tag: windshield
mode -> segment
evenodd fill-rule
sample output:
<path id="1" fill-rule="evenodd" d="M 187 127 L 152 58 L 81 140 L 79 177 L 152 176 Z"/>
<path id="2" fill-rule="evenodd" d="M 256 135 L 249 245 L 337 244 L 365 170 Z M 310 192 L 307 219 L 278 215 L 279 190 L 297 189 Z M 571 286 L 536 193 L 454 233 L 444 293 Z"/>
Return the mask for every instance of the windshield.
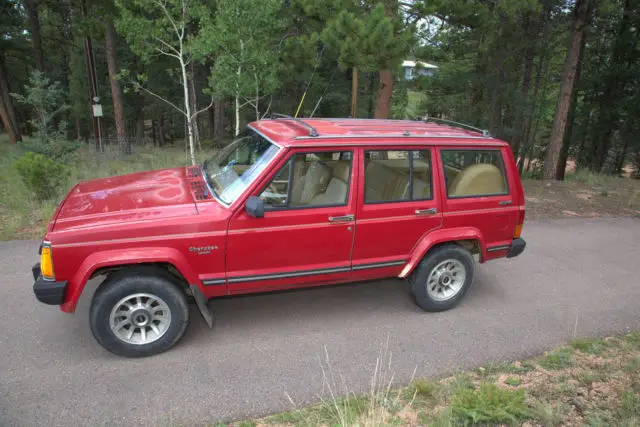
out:
<path id="1" fill-rule="evenodd" d="M 260 174 L 278 152 L 279 148 L 253 130 L 249 128 L 237 136 L 234 141 L 217 153 L 210 159 L 204 162 L 203 169 L 206 180 L 218 199 L 227 204 L 233 203 Z"/>

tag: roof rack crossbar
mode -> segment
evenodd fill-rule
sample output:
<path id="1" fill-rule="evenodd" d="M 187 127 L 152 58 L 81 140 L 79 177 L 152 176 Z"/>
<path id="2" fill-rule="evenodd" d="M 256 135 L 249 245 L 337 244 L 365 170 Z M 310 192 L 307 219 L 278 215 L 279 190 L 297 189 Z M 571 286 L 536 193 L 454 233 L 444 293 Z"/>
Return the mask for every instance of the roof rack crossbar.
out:
<path id="1" fill-rule="evenodd" d="M 428 116 L 422 121 L 427 122 L 432 121 L 445 123 L 453 125 L 462 128 L 471 130 L 476 131 L 481 133 L 483 137 L 491 137 L 489 131 L 476 127 L 466 124 L 450 120 L 431 117 Z"/>
<path id="2" fill-rule="evenodd" d="M 405 138 L 410 136 L 415 139 L 427 139 L 431 138 L 442 139 L 485 139 L 484 136 L 451 135 L 432 135 L 408 134 L 406 131 L 402 133 L 384 134 L 366 134 L 344 135 L 336 134 L 338 135 L 322 135 L 321 139 L 367 139 L 390 138 Z M 310 139 L 308 136 L 298 136 L 293 139 L 298 140 Z"/>
<path id="3" fill-rule="evenodd" d="M 320 136 L 318 132 L 314 127 L 300 119 L 289 115 L 282 114 L 276 113 L 272 113 L 271 116 L 272 119 L 286 119 L 293 120 L 298 123 L 309 129 L 309 136 L 314 137 Z"/>

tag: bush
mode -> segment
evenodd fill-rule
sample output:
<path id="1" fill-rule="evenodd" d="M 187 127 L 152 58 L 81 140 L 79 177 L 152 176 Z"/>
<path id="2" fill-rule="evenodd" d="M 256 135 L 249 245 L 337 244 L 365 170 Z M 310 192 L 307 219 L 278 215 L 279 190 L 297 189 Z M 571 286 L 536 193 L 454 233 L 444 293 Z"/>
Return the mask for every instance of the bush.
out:
<path id="1" fill-rule="evenodd" d="M 460 390 L 453 397 L 452 411 L 455 418 L 465 425 L 490 424 L 520 424 L 521 421 L 530 417 L 532 413 L 525 403 L 524 390 L 520 389 L 516 391 L 504 390 L 491 383 L 483 383 L 477 391 L 473 390 Z"/>
<path id="2" fill-rule="evenodd" d="M 15 162 L 14 166 L 27 188 L 34 193 L 37 199 L 42 200 L 47 200 L 59 194 L 60 187 L 64 186 L 69 176 L 69 171 L 64 165 L 54 161 L 42 154 L 29 152 Z"/>
<path id="3" fill-rule="evenodd" d="M 29 140 L 22 142 L 21 145 L 26 151 L 40 154 L 55 161 L 61 161 L 65 162 L 73 159 L 72 154 L 73 156 L 82 144 L 80 141 L 70 141 L 63 138 L 59 132 L 49 135 L 44 135 L 41 131 L 36 131 L 33 137 Z M 61 122 L 60 127 L 64 127 L 65 123 Z"/>

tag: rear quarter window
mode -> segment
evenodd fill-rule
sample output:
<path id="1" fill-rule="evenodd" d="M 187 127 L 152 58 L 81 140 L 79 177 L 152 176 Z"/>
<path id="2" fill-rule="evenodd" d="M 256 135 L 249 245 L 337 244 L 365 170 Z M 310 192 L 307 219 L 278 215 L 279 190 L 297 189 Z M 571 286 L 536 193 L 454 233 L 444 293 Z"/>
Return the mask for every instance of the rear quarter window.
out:
<path id="1" fill-rule="evenodd" d="M 505 195 L 509 193 L 501 149 L 440 149 L 441 154 L 447 193 L 448 198 L 469 197 L 476 197 L 496 195 Z"/>

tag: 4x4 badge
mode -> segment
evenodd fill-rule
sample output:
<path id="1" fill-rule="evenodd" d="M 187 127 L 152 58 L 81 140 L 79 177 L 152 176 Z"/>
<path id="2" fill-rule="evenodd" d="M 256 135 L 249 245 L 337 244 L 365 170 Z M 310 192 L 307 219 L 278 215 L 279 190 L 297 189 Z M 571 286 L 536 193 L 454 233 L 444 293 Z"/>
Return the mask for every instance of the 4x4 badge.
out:
<path id="1" fill-rule="evenodd" d="M 212 250 L 213 251 L 217 250 L 219 248 L 218 247 L 214 245 L 212 246 L 193 246 L 189 247 L 189 251 L 193 253 L 194 252 L 196 252 L 198 256 L 199 255 L 203 255 L 210 254 Z"/>

